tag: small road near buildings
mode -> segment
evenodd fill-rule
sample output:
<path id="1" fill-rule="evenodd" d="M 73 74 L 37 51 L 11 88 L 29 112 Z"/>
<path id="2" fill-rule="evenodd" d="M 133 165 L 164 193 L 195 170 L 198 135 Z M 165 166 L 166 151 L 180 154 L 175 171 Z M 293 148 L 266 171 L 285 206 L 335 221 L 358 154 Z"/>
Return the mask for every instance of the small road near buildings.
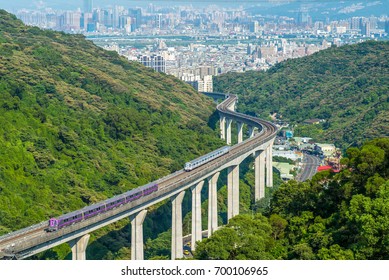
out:
<path id="1" fill-rule="evenodd" d="M 317 169 L 320 164 L 320 158 L 319 158 L 315 156 L 304 153 L 302 169 L 301 171 L 296 178 L 297 181 L 302 182 L 312 178 L 316 173 Z"/>

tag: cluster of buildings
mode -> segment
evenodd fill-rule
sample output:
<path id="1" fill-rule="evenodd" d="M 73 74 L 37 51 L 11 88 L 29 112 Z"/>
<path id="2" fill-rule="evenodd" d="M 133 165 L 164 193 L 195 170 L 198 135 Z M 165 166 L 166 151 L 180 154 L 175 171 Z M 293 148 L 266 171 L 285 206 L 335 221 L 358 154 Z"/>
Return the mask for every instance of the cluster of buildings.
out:
<path id="1" fill-rule="evenodd" d="M 94 5 L 93 0 L 84 0 L 82 8 L 72 11 L 61 11 L 48 8 L 34 11 L 20 10 L 15 12 L 16 16 L 27 24 L 72 33 L 82 33 L 98 45 L 107 49 L 116 51 L 130 60 L 135 60 L 159 72 L 167 73 L 191 84 L 199 91 L 213 91 L 213 77 L 223 73 L 265 70 L 284 60 L 309 55 L 332 46 L 358 42 L 368 39 L 389 36 L 389 16 L 352 17 L 340 20 L 331 20 L 327 17 L 321 20 L 314 20 L 306 10 L 297 11 L 294 17 L 282 16 L 261 16 L 243 8 L 222 8 L 213 4 L 201 9 L 180 2 L 181 6 L 160 7 L 150 4 L 142 8 L 137 7 L 111 6 L 102 8 Z"/>
<path id="2" fill-rule="evenodd" d="M 305 34 L 320 35 L 341 34 L 371 36 L 369 35 L 383 36 L 389 32 L 389 16 L 352 17 L 342 20 L 332 20 L 328 17 L 321 20 L 314 20 L 307 11 L 299 10 L 294 17 L 282 16 L 264 16 L 255 14 L 243 8 L 224 8 L 214 5 L 210 5 L 205 8 L 197 8 L 183 3 L 179 6 L 161 7 L 150 4 L 145 8 L 120 6 L 116 5 L 103 8 L 95 6 L 92 0 L 84 0 L 82 7 L 72 11 L 65 11 L 48 8 L 37 10 L 19 10 L 15 12 L 16 16 L 27 24 L 68 32 L 83 33 L 90 33 L 106 35 L 113 34 L 134 34 L 163 35 L 169 34 L 192 35 L 206 34 L 213 35 L 243 34 L 253 36 L 292 34 Z"/>
<path id="3" fill-rule="evenodd" d="M 275 145 L 273 147 L 273 166 L 279 170 L 283 180 L 287 180 L 294 179 L 301 170 L 305 154 L 309 154 L 317 157 L 320 163 L 316 171 L 317 172 L 328 170 L 331 170 L 338 173 L 341 168 L 340 163 L 341 155 L 341 151 L 335 147 L 335 145 L 331 143 L 318 143 L 313 141 L 312 138 L 306 137 L 293 137 L 293 132 L 289 130 L 282 130 L 282 136 L 278 136 L 275 141 Z M 280 158 L 288 159 L 289 163 L 284 160 L 277 160 Z"/>
<path id="4" fill-rule="evenodd" d="M 273 65 L 284 60 L 292 58 L 302 57 L 327 48 L 332 44 L 324 40 L 320 40 L 317 44 L 291 41 L 286 39 L 280 39 L 264 40 L 259 43 L 248 43 L 238 42 L 234 44 L 224 43 L 210 44 L 194 43 L 190 43 L 186 46 L 176 45 L 178 46 L 167 47 L 166 41 L 159 39 L 155 39 L 154 42 L 142 48 L 135 48 L 130 45 L 119 47 L 119 43 L 113 42 L 105 45 L 103 41 L 102 47 L 108 50 L 114 50 L 131 60 L 136 60 L 140 62 L 144 65 L 152 68 L 157 71 L 172 75 L 182 80 L 191 84 L 200 91 L 213 91 L 213 77 L 228 72 L 243 72 L 251 70 L 255 71 L 268 69 Z"/>

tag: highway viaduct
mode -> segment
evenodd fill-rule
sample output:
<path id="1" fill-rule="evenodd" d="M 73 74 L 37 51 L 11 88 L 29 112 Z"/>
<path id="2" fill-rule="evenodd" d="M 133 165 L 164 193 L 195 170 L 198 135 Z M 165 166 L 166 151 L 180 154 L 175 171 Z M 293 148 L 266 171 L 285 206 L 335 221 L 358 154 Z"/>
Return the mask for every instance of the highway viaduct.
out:
<path id="1" fill-rule="evenodd" d="M 236 122 L 238 131 L 238 144 L 231 146 L 229 152 L 188 172 L 183 169 L 155 181 L 158 186 L 158 191 L 140 199 L 102 213 L 89 219 L 65 227 L 53 232 L 47 232 L 48 222 L 43 222 L 0 237 L 0 258 L 7 258 L 24 259 L 41 252 L 66 242 L 71 246 L 73 260 L 86 260 L 86 250 L 89 239 L 89 233 L 124 218 L 130 217 L 131 223 L 131 260 L 140 260 L 144 258 L 143 243 L 143 222 L 146 216 L 148 207 L 166 199 L 170 199 L 172 203 L 172 234 L 171 259 L 183 258 L 182 203 L 185 192 L 189 190 L 192 194 L 192 227 L 191 242 L 192 250 L 195 250 L 196 242 L 202 240 L 201 205 L 201 191 L 205 181 L 208 181 L 208 236 L 212 235 L 218 228 L 217 203 L 217 181 L 221 171 L 227 169 L 227 177 L 228 209 L 227 214 L 228 220 L 239 214 L 239 164 L 249 156 L 254 156 L 255 184 L 255 201 L 265 196 L 265 185 L 271 188 L 273 184 L 272 163 L 272 147 L 278 128 L 272 123 L 250 116 L 235 112 L 237 96 L 231 94 L 213 93 L 203 93 L 206 95 L 223 101 L 216 106 L 220 117 L 220 135 L 229 146 L 231 142 L 231 128 L 232 122 Z M 248 125 L 248 139 L 243 140 L 243 125 Z"/>

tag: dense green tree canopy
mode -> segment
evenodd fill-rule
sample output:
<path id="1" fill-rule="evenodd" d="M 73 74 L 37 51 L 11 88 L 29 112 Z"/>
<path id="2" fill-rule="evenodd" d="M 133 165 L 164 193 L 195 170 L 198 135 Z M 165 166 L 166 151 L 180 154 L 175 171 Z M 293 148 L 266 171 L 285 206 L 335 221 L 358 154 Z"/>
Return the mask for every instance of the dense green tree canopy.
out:
<path id="1" fill-rule="evenodd" d="M 290 181 L 282 185 L 274 192 L 270 207 L 265 216 L 257 214 L 253 217 L 245 215 L 237 216 L 230 220 L 229 224 L 216 232 L 209 238 L 199 243 L 195 257 L 201 259 L 338 259 L 389 259 L 389 180 L 388 176 L 389 138 L 382 138 L 367 142 L 360 148 L 351 148 L 347 150 L 348 157 L 343 160 L 344 168 L 339 174 L 327 172 L 321 172 L 315 175 L 310 181 L 302 182 Z"/>
<path id="2" fill-rule="evenodd" d="M 171 76 L 155 72 L 135 62 L 129 62 L 114 52 L 105 51 L 79 35 L 72 35 L 26 26 L 12 15 L 0 10 L 0 207 L 0 235 L 82 207 L 142 185 L 182 168 L 184 163 L 223 145 L 209 125 L 213 120 L 212 115 L 215 110 L 212 101 L 198 93 L 188 85 Z M 106 242 L 114 237 L 90 238 L 100 244 L 89 246 L 97 258 L 107 258 L 108 247 L 114 251 L 109 255 L 119 258 L 127 251 L 119 246 L 129 246 L 124 240 L 130 240 L 128 236 L 115 242 Z M 57 247 L 57 258 L 66 257 L 66 250 Z M 125 227 L 125 223 L 119 223 L 121 227 Z M 154 229 L 152 222 L 148 228 Z M 108 233 L 104 229 L 101 234 Z"/>
<path id="3" fill-rule="evenodd" d="M 273 246 L 273 243 L 271 237 L 271 227 L 267 219 L 260 214 L 258 214 L 254 217 L 247 215 L 239 215 L 231 219 L 226 227 L 224 227 L 215 232 L 211 237 L 198 244 L 198 247 L 196 248 L 195 257 L 199 259 L 228 260 L 241 259 L 239 260 L 250 259 L 272 259 L 272 255 L 268 253 Z"/>

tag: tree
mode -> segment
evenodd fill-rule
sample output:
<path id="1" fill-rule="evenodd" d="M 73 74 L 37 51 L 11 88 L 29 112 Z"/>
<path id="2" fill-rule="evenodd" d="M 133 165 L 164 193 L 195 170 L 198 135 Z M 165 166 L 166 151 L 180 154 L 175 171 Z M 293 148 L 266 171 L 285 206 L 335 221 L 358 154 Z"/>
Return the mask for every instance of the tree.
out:
<path id="1" fill-rule="evenodd" d="M 274 245 L 274 241 L 271 236 L 272 230 L 267 218 L 258 213 L 254 217 L 245 214 L 243 215 L 238 215 L 229 220 L 228 225 L 215 232 L 211 237 L 200 242 L 197 245 L 194 257 L 197 259 L 215 259 L 219 260 L 252 259 L 274 259 L 270 252 Z"/>

